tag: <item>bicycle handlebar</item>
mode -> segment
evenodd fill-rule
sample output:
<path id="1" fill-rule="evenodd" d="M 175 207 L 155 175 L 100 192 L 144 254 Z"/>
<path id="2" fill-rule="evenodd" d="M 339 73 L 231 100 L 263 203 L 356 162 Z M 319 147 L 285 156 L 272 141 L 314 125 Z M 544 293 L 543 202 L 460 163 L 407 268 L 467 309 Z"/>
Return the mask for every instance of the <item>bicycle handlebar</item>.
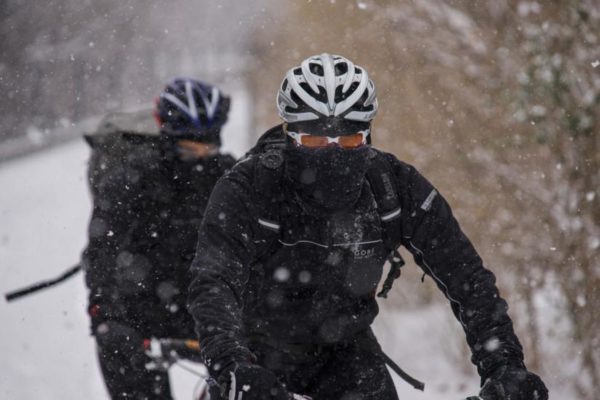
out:
<path id="1" fill-rule="evenodd" d="M 187 352 L 189 351 L 196 352 L 200 352 L 200 346 L 197 340 L 190 339 L 153 338 L 149 339 L 144 339 L 144 350 L 147 352 L 151 352 L 150 356 L 159 355 L 166 355 L 173 351 L 177 352 L 178 350 Z"/>
<path id="2" fill-rule="evenodd" d="M 68 279 L 73 276 L 77 273 L 83 268 L 78 264 L 65 271 L 59 276 L 53 279 L 42 281 L 20 289 L 15 290 L 5 294 L 6 301 L 10 302 L 20 298 L 39 291 L 56 285 Z"/>
<path id="3" fill-rule="evenodd" d="M 151 338 L 143 340 L 143 349 L 145 353 L 152 361 L 146 364 L 147 370 L 159 370 L 166 371 L 174 364 L 178 363 L 179 360 L 184 359 L 197 362 L 201 362 L 200 357 L 200 348 L 198 340 L 186 339 L 156 338 Z"/>

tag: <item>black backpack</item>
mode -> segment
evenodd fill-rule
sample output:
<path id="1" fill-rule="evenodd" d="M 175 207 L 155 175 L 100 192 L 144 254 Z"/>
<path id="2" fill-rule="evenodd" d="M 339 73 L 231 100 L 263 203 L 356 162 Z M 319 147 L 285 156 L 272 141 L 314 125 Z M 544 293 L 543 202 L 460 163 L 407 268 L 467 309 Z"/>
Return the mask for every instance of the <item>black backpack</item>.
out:
<path id="1" fill-rule="evenodd" d="M 97 194 L 96 190 L 100 181 L 106 177 L 113 176 L 116 169 L 127 167 L 132 159 L 150 159 L 159 155 L 161 139 L 150 109 L 129 113 L 116 113 L 110 114 L 103 118 L 96 132 L 83 136 L 91 149 L 91 153 L 88 164 L 88 179 L 93 201 Z"/>
<path id="2" fill-rule="evenodd" d="M 279 212 L 283 196 L 280 183 L 283 177 L 283 149 L 285 145 L 285 138 L 282 131 L 282 126 L 280 125 L 271 129 L 261 136 L 254 147 L 246 154 L 257 157 L 254 179 L 254 197 L 258 212 L 257 222 L 260 227 L 256 230 L 258 234 L 254 241 L 259 245 L 258 256 L 262 257 L 268 254 L 279 238 L 281 226 Z M 374 196 L 384 233 L 384 244 L 389 254 L 390 269 L 378 296 L 385 298 L 392 287 L 394 280 L 400 276 L 401 268 L 405 263 L 397 249 L 402 237 L 401 223 L 394 223 L 401 214 L 400 200 L 391 165 L 384 153 L 371 148 L 369 156 L 371 165 L 367 173 L 367 180 L 372 190 Z"/>

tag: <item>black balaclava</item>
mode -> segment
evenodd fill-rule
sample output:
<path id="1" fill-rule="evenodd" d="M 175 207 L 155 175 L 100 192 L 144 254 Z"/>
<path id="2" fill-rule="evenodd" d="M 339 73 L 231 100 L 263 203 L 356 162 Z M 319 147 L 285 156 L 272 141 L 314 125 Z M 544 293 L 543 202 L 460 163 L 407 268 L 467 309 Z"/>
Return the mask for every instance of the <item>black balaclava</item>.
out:
<path id="1" fill-rule="evenodd" d="M 344 209 L 354 205 L 360 195 L 368 166 L 368 157 L 369 147 L 365 145 L 355 149 L 345 149 L 335 145 L 314 149 L 297 145 L 289 139 L 285 149 L 286 175 L 292 183 L 294 189 L 301 199 L 310 206 L 319 210 L 330 212 Z M 288 125 L 288 130 L 314 134 L 319 133 L 324 136 L 335 136 L 354 133 L 369 128 L 369 124 L 359 126 L 352 122 L 348 127 L 337 124 L 333 127 L 329 124 L 327 129 L 323 129 L 323 125 L 319 123 L 319 130 L 309 127 L 299 127 L 295 125 Z"/>

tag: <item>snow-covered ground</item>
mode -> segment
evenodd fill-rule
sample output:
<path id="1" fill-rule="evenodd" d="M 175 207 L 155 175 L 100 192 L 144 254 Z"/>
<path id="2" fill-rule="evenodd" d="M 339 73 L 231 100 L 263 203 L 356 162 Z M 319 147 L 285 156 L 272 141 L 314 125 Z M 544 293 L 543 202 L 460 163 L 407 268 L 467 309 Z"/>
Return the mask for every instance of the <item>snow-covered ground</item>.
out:
<path id="1" fill-rule="evenodd" d="M 37 281 L 55 276 L 78 261 L 79 254 L 86 241 L 86 227 L 90 209 L 85 177 L 87 149 L 82 140 L 25 158 L 0 165 L 0 288 L 2 293 Z M 3 361 L 0 368 L 0 397 L 6 399 L 101 399 L 106 397 L 96 369 L 93 342 L 88 334 L 85 293 L 82 276 L 80 275 L 55 289 L 8 304 L 4 300 L 0 301 L 0 352 Z"/>
<path id="2" fill-rule="evenodd" d="M 86 231 L 90 210 L 90 202 L 85 174 L 88 150 L 83 141 L 75 141 L 47 151 L 0 165 L 0 292 L 4 293 L 31 283 L 56 276 L 78 261 L 79 255 L 86 242 Z M 33 399 L 53 400 L 76 399 L 97 400 L 107 398 L 96 363 L 93 342 L 88 332 L 88 321 L 85 311 L 87 297 L 81 274 L 57 287 L 8 304 L 2 298 L 0 307 L 0 399 L 20 400 Z M 448 307 L 435 307 L 401 312 L 384 311 L 377 321 L 375 329 L 389 355 L 411 374 L 427 383 L 425 393 L 418 392 L 396 378 L 400 398 L 404 400 L 458 400 L 476 392 L 479 380 L 472 370 L 465 375 L 447 354 L 462 354 L 465 350 L 456 345 L 456 340 L 448 340 Z M 173 368 L 172 374 L 176 399 L 189 400 L 197 378 L 178 368 Z M 229 131 L 232 137 L 225 135 L 226 147 L 239 155 L 247 148 L 249 141 L 241 136 L 245 122 L 235 118 Z M 395 289 L 401 289 L 403 283 L 399 282 Z"/>

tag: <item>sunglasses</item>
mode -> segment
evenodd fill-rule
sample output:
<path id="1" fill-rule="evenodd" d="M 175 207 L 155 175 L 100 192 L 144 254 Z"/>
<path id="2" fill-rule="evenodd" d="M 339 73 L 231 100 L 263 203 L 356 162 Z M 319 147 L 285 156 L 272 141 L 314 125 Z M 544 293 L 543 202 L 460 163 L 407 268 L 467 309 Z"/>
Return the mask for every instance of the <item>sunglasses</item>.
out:
<path id="1" fill-rule="evenodd" d="M 312 135 L 307 133 L 301 133 L 289 131 L 286 130 L 286 134 L 293 139 L 296 144 L 309 148 L 320 148 L 329 146 L 334 144 L 346 149 L 356 148 L 361 146 L 367 144 L 367 138 L 370 133 L 370 128 L 353 134 L 333 137 Z"/>

